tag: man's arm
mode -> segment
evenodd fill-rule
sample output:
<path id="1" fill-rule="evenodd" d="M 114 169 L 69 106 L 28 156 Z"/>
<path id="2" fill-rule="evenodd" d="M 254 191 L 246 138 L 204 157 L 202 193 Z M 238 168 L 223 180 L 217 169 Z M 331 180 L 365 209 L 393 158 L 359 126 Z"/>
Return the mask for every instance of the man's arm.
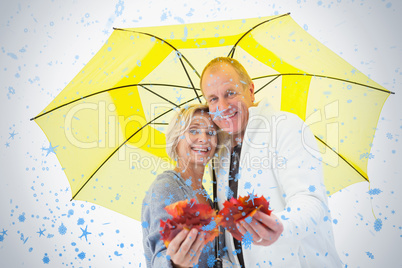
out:
<path id="1" fill-rule="evenodd" d="M 279 122 L 276 129 L 277 133 L 276 150 L 278 154 L 286 160 L 284 168 L 274 170 L 286 204 L 285 210 L 273 213 L 269 216 L 259 212 L 255 214 L 251 222 L 248 223 L 244 221 L 238 226 L 243 235 L 248 231 L 253 235 L 254 244 L 269 246 L 281 237 L 281 240 L 299 240 L 307 235 L 315 232 L 319 224 L 326 220 L 331 220 L 325 215 L 329 215 L 327 205 L 327 199 L 323 182 L 323 177 L 321 163 L 318 159 L 320 155 L 314 136 L 308 127 L 304 125 L 303 121 L 295 115 L 286 113 L 287 119 Z"/>

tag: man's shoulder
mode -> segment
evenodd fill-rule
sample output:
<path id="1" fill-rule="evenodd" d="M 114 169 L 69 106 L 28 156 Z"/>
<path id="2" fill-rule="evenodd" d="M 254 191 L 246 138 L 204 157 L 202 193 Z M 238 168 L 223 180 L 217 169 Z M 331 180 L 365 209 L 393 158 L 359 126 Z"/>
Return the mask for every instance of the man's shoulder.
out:
<path id="1" fill-rule="evenodd" d="M 297 127 L 301 127 L 304 121 L 297 115 L 293 113 L 274 109 L 269 103 L 263 100 L 257 105 L 259 106 L 255 106 L 255 110 L 252 111 L 251 116 L 248 120 L 257 120 L 262 117 L 266 120 L 271 123 L 281 122 L 281 125 L 287 125 Z"/>

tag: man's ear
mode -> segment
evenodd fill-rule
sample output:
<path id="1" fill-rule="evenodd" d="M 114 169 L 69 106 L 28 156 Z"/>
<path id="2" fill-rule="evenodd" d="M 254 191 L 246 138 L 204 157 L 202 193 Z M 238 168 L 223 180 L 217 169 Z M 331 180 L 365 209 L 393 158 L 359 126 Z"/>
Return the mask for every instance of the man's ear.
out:
<path id="1" fill-rule="evenodd" d="M 249 86 L 249 88 L 251 96 L 251 101 L 253 102 L 255 101 L 254 90 L 254 84 L 252 81 Z"/>

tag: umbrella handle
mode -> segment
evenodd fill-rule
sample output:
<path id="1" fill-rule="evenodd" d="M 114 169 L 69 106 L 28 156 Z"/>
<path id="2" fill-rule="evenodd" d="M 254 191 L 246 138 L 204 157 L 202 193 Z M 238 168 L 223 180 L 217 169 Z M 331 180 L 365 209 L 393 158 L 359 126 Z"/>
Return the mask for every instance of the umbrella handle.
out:
<path id="1" fill-rule="evenodd" d="M 219 210 L 218 206 L 217 197 L 217 184 L 215 172 L 214 168 L 213 159 L 212 161 L 212 165 L 213 183 L 213 200 L 214 208 L 217 212 Z M 219 245 L 220 243 L 219 238 L 219 234 L 217 235 L 215 239 L 215 261 L 214 268 L 222 268 L 222 261 L 220 257 L 219 250 Z"/>

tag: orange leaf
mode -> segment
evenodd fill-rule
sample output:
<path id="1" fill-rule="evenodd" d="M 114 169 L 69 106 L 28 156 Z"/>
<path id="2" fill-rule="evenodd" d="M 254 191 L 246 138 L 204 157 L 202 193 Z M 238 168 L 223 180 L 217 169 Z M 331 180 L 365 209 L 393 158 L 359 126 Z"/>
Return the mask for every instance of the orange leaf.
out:
<path id="1" fill-rule="evenodd" d="M 164 221 L 160 220 L 160 225 L 161 229 L 160 233 L 166 247 L 168 247 L 169 244 L 180 231 L 184 229 L 190 230 L 194 228 L 205 233 L 204 240 L 206 244 L 214 239 L 219 234 L 218 223 L 216 217 L 216 213 L 208 204 L 198 204 L 195 199 L 191 199 L 189 203 L 188 200 L 180 201 L 165 207 L 165 210 L 174 218 Z"/>
<path id="2" fill-rule="evenodd" d="M 238 199 L 232 197 L 229 201 L 225 201 L 223 204 L 224 208 L 219 212 L 218 219 L 221 226 L 225 228 L 238 240 L 242 241 L 242 234 L 237 230 L 236 224 L 242 220 L 248 217 L 252 217 L 258 210 L 269 215 L 271 214 L 271 210 L 269 210 L 269 202 L 262 196 L 258 198 L 253 195 L 250 195 L 243 197 L 240 196 Z"/>

